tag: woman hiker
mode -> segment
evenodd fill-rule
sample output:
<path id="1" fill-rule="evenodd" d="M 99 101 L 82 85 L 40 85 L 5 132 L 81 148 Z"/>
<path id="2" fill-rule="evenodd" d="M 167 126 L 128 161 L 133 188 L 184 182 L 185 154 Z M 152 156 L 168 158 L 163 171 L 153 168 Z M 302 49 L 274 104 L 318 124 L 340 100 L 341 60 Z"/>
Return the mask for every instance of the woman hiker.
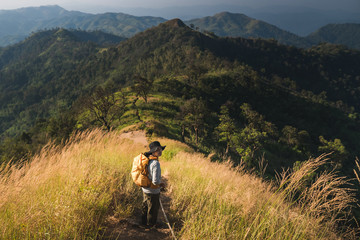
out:
<path id="1" fill-rule="evenodd" d="M 162 146 L 157 140 L 149 144 L 150 151 L 143 153 L 149 159 L 148 170 L 148 176 L 151 183 L 151 187 L 142 187 L 143 194 L 142 215 L 142 224 L 151 227 L 156 227 L 157 218 L 160 205 L 160 201 L 159 199 L 160 195 L 160 191 L 165 185 L 161 181 L 161 170 L 159 160 L 158 158 L 162 155 L 162 151 L 164 150 L 166 146 Z"/>

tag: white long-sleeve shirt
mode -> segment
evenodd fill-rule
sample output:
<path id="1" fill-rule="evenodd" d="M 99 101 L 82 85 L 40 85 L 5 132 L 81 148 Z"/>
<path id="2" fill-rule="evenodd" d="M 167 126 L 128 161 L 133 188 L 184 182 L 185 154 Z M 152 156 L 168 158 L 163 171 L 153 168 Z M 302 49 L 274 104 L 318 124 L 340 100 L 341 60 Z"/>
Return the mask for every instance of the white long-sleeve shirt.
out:
<path id="1" fill-rule="evenodd" d="M 161 171 L 160 164 L 158 160 L 151 160 L 149 161 L 148 170 L 149 174 L 148 176 L 151 182 L 155 185 L 159 185 L 161 182 Z M 152 194 L 156 194 L 160 193 L 160 188 L 155 189 L 142 187 L 142 191 L 145 193 Z"/>

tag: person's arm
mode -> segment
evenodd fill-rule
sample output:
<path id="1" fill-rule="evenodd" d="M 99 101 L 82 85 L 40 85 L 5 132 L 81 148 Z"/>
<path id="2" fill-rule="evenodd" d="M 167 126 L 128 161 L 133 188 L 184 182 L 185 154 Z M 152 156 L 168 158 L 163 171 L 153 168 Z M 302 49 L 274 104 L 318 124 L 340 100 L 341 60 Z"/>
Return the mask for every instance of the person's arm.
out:
<path id="1" fill-rule="evenodd" d="M 150 187 L 153 188 L 160 188 L 162 184 L 161 183 L 161 172 L 160 163 L 158 161 L 154 161 L 150 166 L 151 175 L 152 177 L 152 183 Z"/>

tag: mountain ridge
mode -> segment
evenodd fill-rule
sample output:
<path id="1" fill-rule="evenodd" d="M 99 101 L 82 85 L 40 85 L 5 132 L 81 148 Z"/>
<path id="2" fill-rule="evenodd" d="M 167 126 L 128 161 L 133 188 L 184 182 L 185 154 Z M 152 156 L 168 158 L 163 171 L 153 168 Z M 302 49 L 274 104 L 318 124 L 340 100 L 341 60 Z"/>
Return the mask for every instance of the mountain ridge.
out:
<path id="1" fill-rule="evenodd" d="M 317 43 L 324 42 L 328 42 L 336 44 L 339 44 L 351 47 L 360 50 L 360 24 L 352 23 L 347 23 L 343 24 L 329 24 L 320 28 L 316 31 L 307 36 L 306 38 L 313 42 Z"/>
<path id="2" fill-rule="evenodd" d="M 18 134 L 27 130 L 38 119 L 59 116 L 59 109 L 69 109 L 80 96 L 91 93 L 96 86 L 106 86 L 111 83 L 114 89 L 130 87 L 139 79 L 146 79 L 157 84 L 154 88 L 161 94 L 171 94 L 180 104 L 195 97 L 205 99 L 210 111 L 219 114 L 220 106 L 232 101 L 234 118 L 244 119 L 239 110 L 245 102 L 277 127 L 269 135 L 278 140 L 280 129 L 288 125 L 307 132 L 312 142 L 319 144 L 318 136 L 340 138 L 352 152 L 357 152 L 356 129 L 354 135 L 348 135 L 349 128 L 358 129 L 353 125 L 357 122 L 358 98 L 357 76 L 360 76 L 359 69 L 354 67 L 360 56 L 359 52 L 331 45 L 323 45 L 306 50 L 280 44 L 273 40 L 220 37 L 210 34 L 204 34 L 184 25 L 181 20 L 175 19 L 146 30 L 112 47 L 104 48 L 92 43 L 76 41 L 71 37 L 67 40 L 67 30 L 53 30 L 37 33 L 19 45 L 6 48 L 0 51 L 0 77 L 7 80 L 0 83 L 1 96 L 0 103 L 1 129 L 8 134 Z M 179 138 L 179 124 L 173 127 L 172 137 Z M 161 116 L 176 119 L 176 115 L 162 113 Z M 210 115 L 211 125 L 218 121 L 215 115 Z M 92 121 L 79 122 L 78 126 L 88 126 Z M 175 105 L 170 112 L 179 111 L 180 106 Z M 147 109 L 145 104 L 143 109 L 138 111 L 143 113 Z M 322 116 L 327 116 L 327 121 L 323 123 Z M 174 103 L 167 103 L 163 106 L 168 106 Z M 305 118 L 299 117 L 299 111 Z M 63 40 L 58 36 L 64 34 Z M 310 122 L 308 116 L 312 116 Z"/>
<path id="3" fill-rule="evenodd" d="M 294 34 L 281 29 L 273 25 L 267 23 L 263 21 L 251 18 L 243 14 L 239 14 L 227 12 L 223 12 L 215 15 L 211 17 L 207 17 L 203 18 L 186 21 L 187 24 L 192 24 L 203 29 L 208 31 L 213 32 L 217 35 L 222 36 L 253 38 L 276 39 L 282 44 L 293 45 L 300 47 L 308 47 L 312 45 L 306 41 L 306 40 Z"/>
<path id="4" fill-rule="evenodd" d="M 0 14 L 0 22 L 2 23 L 0 26 L 0 43 L 3 42 L 3 47 L 5 44 L 5 38 L 21 39 L 23 36 L 27 36 L 33 32 L 45 29 L 58 28 L 78 29 L 90 31 L 100 30 L 120 36 L 125 37 L 129 37 L 150 27 L 158 25 L 160 23 L 165 21 L 165 19 L 154 17 L 136 17 L 128 14 L 118 13 L 92 14 L 84 13 L 76 11 L 68 11 L 56 5 L 50 6 L 34 7 L 17 10 L 4 10 Z"/>
<path id="5" fill-rule="evenodd" d="M 79 29 L 89 31 L 99 30 L 125 37 L 130 37 L 149 28 L 156 26 L 160 23 L 167 21 L 166 19 L 157 17 L 138 17 L 123 13 L 115 13 L 111 12 L 100 14 L 91 14 L 74 11 L 68 11 L 56 5 L 54 6 L 45 6 L 41 7 L 25 8 L 18 10 L 3 10 L 2 15 L 0 12 L 0 34 L 0 45 L 5 46 L 9 44 L 13 44 L 23 39 L 32 32 L 41 29 L 61 28 L 74 29 Z M 336 44 L 345 44 L 350 47 L 359 49 L 358 38 L 350 36 L 352 35 L 347 33 L 346 38 L 353 39 L 349 41 L 335 41 L 331 38 L 323 38 L 315 37 L 314 33 L 307 37 L 300 37 L 293 33 L 283 30 L 276 26 L 263 21 L 252 18 L 240 13 L 221 12 L 212 16 L 189 20 L 184 22 L 189 25 L 193 24 L 199 29 L 214 33 L 220 36 L 225 36 L 253 38 L 276 39 L 279 43 L 305 48 L 315 45 L 320 41 L 325 41 Z M 26 23 L 23 23 L 22 16 L 19 12 L 26 13 L 30 16 L 25 15 Z"/>

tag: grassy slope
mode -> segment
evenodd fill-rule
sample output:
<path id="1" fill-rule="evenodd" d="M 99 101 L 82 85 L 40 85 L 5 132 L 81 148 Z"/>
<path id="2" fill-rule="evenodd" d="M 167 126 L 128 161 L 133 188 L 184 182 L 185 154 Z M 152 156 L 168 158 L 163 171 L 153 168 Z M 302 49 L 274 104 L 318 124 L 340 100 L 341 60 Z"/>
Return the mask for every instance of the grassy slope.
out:
<path id="1" fill-rule="evenodd" d="M 117 132 L 106 134 L 98 130 L 77 135 L 64 148 L 55 148 L 50 145 L 38 156 L 21 168 L 2 166 L 0 181 L 0 221 L 2 225 L 0 236 L 4 239 L 32 239 L 36 238 L 71 239 L 101 238 L 105 217 L 112 210 L 118 218 L 125 218 L 132 215 L 135 207 L 140 207 L 140 191 L 132 182 L 129 174 L 133 156 L 145 150 L 144 146 L 121 138 Z M 282 182 L 283 190 L 277 190 L 270 184 L 263 181 L 251 174 L 244 172 L 241 168 L 233 169 L 227 164 L 213 163 L 201 155 L 193 153 L 186 145 L 167 139 L 160 139 L 161 143 L 167 145 L 162 160 L 163 171 L 168 176 L 170 193 L 172 197 L 171 208 L 171 216 L 184 224 L 176 229 L 178 237 L 184 239 L 244 239 L 250 237 L 254 239 L 336 239 L 345 235 L 333 231 L 336 220 L 332 219 L 336 209 L 342 210 L 343 204 L 352 200 L 346 192 L 338 192 L 335 179 L 331 179 L 327 175 L 326 181 L 318 182 L 320 197 L 315 197 L 314 191 L 305 188 L 299 198 L 302 204 L 292 203 L 286 200 L 307 175 L 317 166 L 312 163 L 322 163 L 321 158 L 306 165 Z M 336 197 L 334 202 L 325 202 L 320 198 L 330 192 Z M 322 211 L 325 206 L 331 207 L 326 211 Z M 306 198 L 314 195 L 312 201 Z M 331 180 L 333 186 L 326 182 Z"/>
<path id="2" fill-rule="evenodd" d="M 0 235 L 2 239 L 69 239 L 93 237 L 97 236 L 101 228 L 104 216 L 108 213 L 110 206 L 113 206 L 120 216 L 124 217 L 130 213 L 133 206 L 125 203 L 139 200 L 140 195 L 137 188 L 131 183 L 129 173 L 131 166 L 131 156 L 126 155 L 126 151 L 135 152 L 143 151 L 142 146 L 127 143 L 126 140 L 119 139 L 117 135 L 104 135 L 99 130 L 89 133 L 85 133 L 75 137 L 63 148 L 59 149 L 51 147 L 45 148 L 41 154 L 33 159 L 31 163 L 26 165 L 19 169 L 14 166 L 1 171 L 0 190 L 1 194 L 0 215 L 2 230 Z"/>
<path id="3" fill-rule="evenodd" d="M 184 153 L 176 155 L 170 168 L 169 180 L 173 185 L 173 204 L 174 211 L 185 223 L 179 234 L 185 239 L 335 239 L 341 235 L 333 230 L 336 222 L 333 218 L 344 207 L 343 203 L 351 200 L 347 194 L 335 186 L 341 183 L 340 179 L 333 179 L 329 176 L 323 176 L 308 189 L 303 189 L 299 197 L 301 204 L 296 204 L 288 200 L 289 195 L 293 194 L 298 186 L 317 163 L 322 164 L 322 159 L 314 159 L 315 165 L 306 164 L 298 171 L 284 178 L 284 189 L 280 190 L 274 187 L 251 174 L 246 173 L 241 169 L 233 169 L 228 164 L 210 163 L 204 156 Z M 334 202 L 323 201 L 330 194 L 335 194 Z M 334 186 L 325 182 L 334 180 Z M 314 186 L 322 185 L 321 189 Z"/>

